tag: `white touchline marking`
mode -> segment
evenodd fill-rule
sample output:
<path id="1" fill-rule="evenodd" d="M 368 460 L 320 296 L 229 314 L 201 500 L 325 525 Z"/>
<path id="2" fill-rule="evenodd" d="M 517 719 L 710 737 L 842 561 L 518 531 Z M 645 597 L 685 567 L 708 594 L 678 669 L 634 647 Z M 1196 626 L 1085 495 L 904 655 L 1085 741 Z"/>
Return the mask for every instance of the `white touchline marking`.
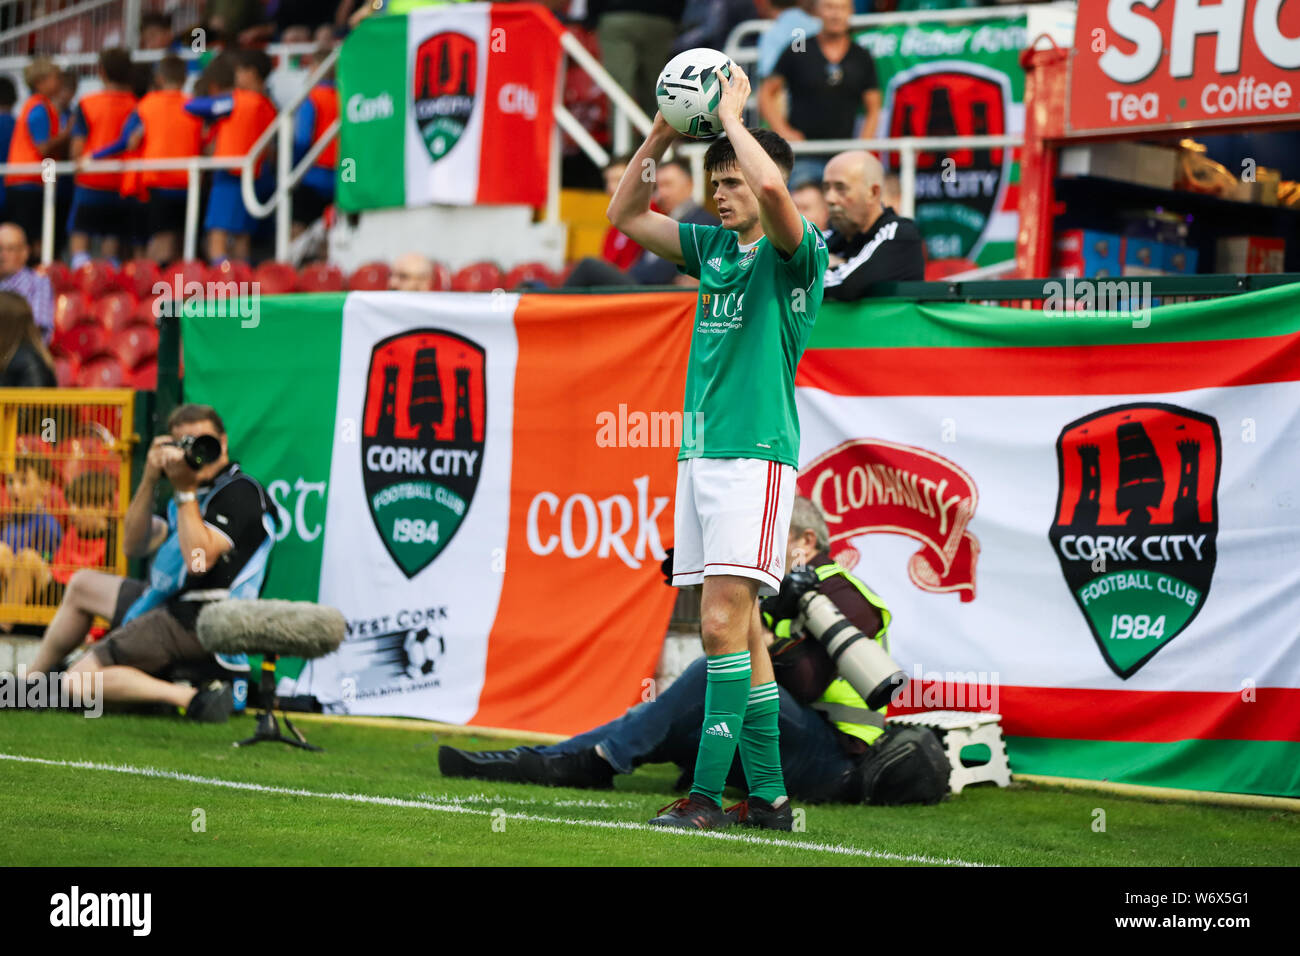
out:
<path id="1" fill-rule="evenodd" d="M 67 768 L 103 771 L 279 795 L 286 795 L 481 816 L 491 816 L 495 811 L 451 804 L 340 792 L 329 793 L 206 777 L 173 771 L 82 761 L 67 761 L 0 753 L 0 760 Z M 523 813 L 503 813 L 506 819 L 598 828 L 642 831 L 679 836 L 688 836 L 883 860 L 966 867 L 982 867 L 987 865 L 953 858 L 937 858 L 914 854 L 898 854 L 835 844 L 773 839 L 724 831 L 709 831 L 654 827 L 642 823 L 550 817 Z"/>

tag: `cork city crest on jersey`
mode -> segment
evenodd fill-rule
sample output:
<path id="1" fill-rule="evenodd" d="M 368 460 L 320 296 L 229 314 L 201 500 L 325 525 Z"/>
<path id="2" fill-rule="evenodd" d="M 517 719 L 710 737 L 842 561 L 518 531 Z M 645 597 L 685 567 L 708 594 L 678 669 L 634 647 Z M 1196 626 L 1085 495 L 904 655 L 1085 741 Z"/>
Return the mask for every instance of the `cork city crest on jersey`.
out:
<path id="1" fill-rule="evenodd" d="M 368 509 L 393 561 L 409 579 L 429 565 L 449 543 L 469 511 L 482 471 L 486 422 L 485 349 L 464 336 L 444 330 L 421 329 L 392 336 L 375 344 L 369 364 L 362 430 L 362 469 Z"/>
<path id="2" fill-rule="evenodd" d="M 1223 448 L 1216 420 L 1209 416 L 1170 404 L 1139 403 L 1106 408 L 1065 425 L 1057 441 L 1060 488 L 1055 520 L 1048 534 L 1068 585 L 1108 665 L 1122 679 L 1132 675 L 1190 624 L 1206 601 L 1215 567 L 1218 520 L 1217 495 Z"/>
<path id="3" fill-rule="evenodd" d="M 432 160 L 436 163 L 453 148 L 464 133 L 473 112 L 476 95 L 478 46 L 474 39 L 461 33 L 443 32 L 424 40 L 416 50 L 413 68 L 413 119 Z"/>

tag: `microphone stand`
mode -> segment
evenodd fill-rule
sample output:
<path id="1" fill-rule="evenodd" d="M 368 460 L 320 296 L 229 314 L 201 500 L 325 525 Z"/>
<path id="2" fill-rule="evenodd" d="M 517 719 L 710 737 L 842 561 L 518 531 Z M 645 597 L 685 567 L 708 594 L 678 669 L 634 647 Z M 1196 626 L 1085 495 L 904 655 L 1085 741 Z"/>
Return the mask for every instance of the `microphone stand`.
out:
<path id="1" fill-rule="evenodd" d="M 263 656 L 260 692 L 264 708 L 258 719 L 254 735 L 244 740 L 236 742 L 232 746 L 239 747 L 249 746 L 264 741 L 275 741 L 310 751 L 321 752 L 323 748 L 310 744 L 292 723 L 286 711 L 281 711 L 285 726 L 294 734 L 293 738 L 282 735 L 273 711 L 278 703 L 275 681 L 276 654 L 268 653 Z"/>

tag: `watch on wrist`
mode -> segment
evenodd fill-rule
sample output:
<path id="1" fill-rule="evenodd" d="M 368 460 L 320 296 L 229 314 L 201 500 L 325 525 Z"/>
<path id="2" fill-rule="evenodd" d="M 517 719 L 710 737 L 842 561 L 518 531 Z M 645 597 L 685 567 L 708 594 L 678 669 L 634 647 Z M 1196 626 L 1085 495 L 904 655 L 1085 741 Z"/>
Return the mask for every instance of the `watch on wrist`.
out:
<path id="1" fill-rule="evenodd" d="M 174 500 L 179 504 L 197 500 L 197 493 L 193 491 L 177 491 L 174 495 Z"/>

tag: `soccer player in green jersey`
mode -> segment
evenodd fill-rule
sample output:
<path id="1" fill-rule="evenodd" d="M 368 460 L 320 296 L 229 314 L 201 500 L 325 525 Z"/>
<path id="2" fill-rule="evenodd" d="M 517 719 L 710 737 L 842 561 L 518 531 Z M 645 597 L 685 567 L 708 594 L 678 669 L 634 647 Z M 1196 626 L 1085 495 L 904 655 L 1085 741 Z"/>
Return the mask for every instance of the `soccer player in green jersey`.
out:
<path id="1" fill-rule="evenodd" d="M 789 831 L 793 821 L 780 766 L 777 687 L 763 639 L 757 600 L 779 590 L 795 486 L 800 431 L 794 395 L 795 372 L 821 302 L 829 252 L 819 231 L 800 215 L 785 185 L 794 161 L 789 144 L 770 130 L 746 130 L 740 117 L 751 87 L 743 71 L 733 64 L 731 81 L 719 74 L 724 91 L 718 110 L 725 133 L 706 153 L 705 166 L 722 226 L 683 225 L 650 209 L 654 177 L 642 174 L 659 162 L 678 135 L 661 116 L 628 166 L 608 208 L 609 221 L 636 242 L 700 280 L 684 399 L 683 420 L 699 424 L 683 437 L 676 490 L 673 582 L 677 587 L 702 583 L 701 633 L 709 664 L 700 748 L 691 792 L 650 822 L 662 826 L 714 828 L 736 822 Z M 749 787 L 749 800 L 727 811 L 721 808 L 722 789 L 738 747 Z"/>

